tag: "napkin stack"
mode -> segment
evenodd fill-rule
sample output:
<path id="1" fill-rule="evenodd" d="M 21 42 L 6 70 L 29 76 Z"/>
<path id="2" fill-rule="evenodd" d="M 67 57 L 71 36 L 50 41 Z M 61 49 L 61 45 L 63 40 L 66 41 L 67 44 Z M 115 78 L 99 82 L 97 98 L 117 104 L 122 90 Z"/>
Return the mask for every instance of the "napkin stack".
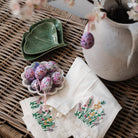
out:
<path id="1" fill-rule="evenodd" d="M 105 134 L 111 125 L 117 114 L 121 110 L 121 106 L 119 104 L 110 92 L 95 74 L 86 64 L 82 59 L 78 57 L 74 62 L 66 76 L 65 87 L 56 94 L 52 96 L 47 96 L 47 104 L 43 110 L 43 100 L 39 97 L 32 97 L 24 100 L 20 102 L 24 115 L 23 119 L 26 125 L 28 130 L 32 132 L 33 136 L 37 138 L 51 137 L 58 138 L 66 138 L 70 136 L 77 138 L 83 138 L 87 137 L 94 138 L 102 138 Z"/>

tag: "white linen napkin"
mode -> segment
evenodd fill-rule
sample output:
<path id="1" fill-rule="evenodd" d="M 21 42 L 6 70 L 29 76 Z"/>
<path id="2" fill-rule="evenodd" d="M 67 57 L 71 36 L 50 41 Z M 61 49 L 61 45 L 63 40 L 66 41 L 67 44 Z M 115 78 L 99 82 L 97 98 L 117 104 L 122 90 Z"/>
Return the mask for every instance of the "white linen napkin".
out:
<path id="1" fill-rule="evenodd" d="M 46 110 L 44 111 L 41 110 L 43 105 L 43 99 L 40 99 L 40 96 L 36 96 L 38 97 L 34 97 L 28 98 L 24 100 L 20 101 L 20 104 L 23 111 L 24 116 L 22 118 L 25 123 L 27 127 L 27 130 L 30 131 L 35 138 L 66 138 L 70 136 L 70 134 L 68 134 L 64 128 L 63 123 L 66 118 L 67 117 L 62 116 L 62 118 L 55 117 L 59 114 L 54 108 L 53 108 L 47 105 L 46 108 Z M 49 114 L 47 113 L 50 112 Z"/>
<path id="2" fill-rule="evenodd" d="M 121 107 L 109 91 L 99 79 L 95 85 L 96 86 L 91 86 L 87 91 L 87 92 L 76 106 L 66 115 L 66 119 L 63 123 L 63 125 L 68 132 L 69 133 L 75 137 L 73 138 L 88 138 L 86 137 L 93 138 L 103 138 L 105 134 L 111 125 L 115 118 L 117 114 L 121 109 Z"/>
<path id="3" fill-rule="evenodd" d="M 51 131 L 45 131 L 41 128 L 43 128 L 43 122 L 38 120 L 44 118 L 39 116 L 37 119 L 31 115 L 37 112 L 38 108 L 38 104 L 34 104 L 33 100 L 39 99 L 37 97 L 26 99 L 20 102 L 24 115 L 23 119 L 29 131 L 31 131 L 35 138 L 40 138 L 47 137 L 62 138 L 66 138 L 72 135 L 76 138 L 83 138 L 87 137 L 94 138 L 102 138 L 105 134 L 109 128 L 117 114 L 121 110 L 121 106 L 119 104 L 115 99 L 110 92 L 95 74 L 87 65 L 81 58 L 76 58 L 68 73 L 66 77 L 65 87 L 56 94 L 52 96 L 47 96 L 47 108 L 52 107 L 51 117 L 53 121 L 52 123 L 55 124 L 54 128 L 50 128 L 54 126 L 52 124 L 48 129 Z M 32 103 L 31 106 L 35 107 L 30 109 L 30 102 Z"/>
<path id="4" fill-rule="evenodd" d="M 54 96 L 48 98 L 47 103 L 49 105 L 53 107 L 58 111 L 65 115 L 66 115 L 66 119 L 63 123 L 65 127 L 68 132 L 75 137 L 82 138 L 86 137 L 95 138 L 99 138 L 103 137 L 111 125 L 117 114 L 121 109 L 121 107 L 111 93 L 102 82 L 96 75 L 87 65 L 81 58 L 76 58 L 76 59 L 70 69 L 66 77 L 68 86 L 66 91 L 65 89 L 64 89 Z M 81 104 L 82 108 L 84 108 L 84 104 L 87 108 L 88 100 L 92 97 L 93 106 L 92 104 L 88 111 L 80 109 L 81 111 L 80 115 L 74 115 L 80 104 Z M 77 119 L 82 115 L 81 119 Z M 91 114 L 90 116 L 89 113 Z"/>

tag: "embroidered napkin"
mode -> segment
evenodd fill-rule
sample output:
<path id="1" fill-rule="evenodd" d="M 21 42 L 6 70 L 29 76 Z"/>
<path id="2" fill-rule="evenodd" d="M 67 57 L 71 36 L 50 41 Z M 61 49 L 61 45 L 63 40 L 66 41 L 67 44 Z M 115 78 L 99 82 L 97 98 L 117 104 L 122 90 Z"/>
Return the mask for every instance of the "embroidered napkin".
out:
<path id="1" fill-rule="evenodd" d="M 67 72 L 65 87 L 61 90 L 55 95 L 47 97 L 47 110 L 43 112 L 41 107 L 42 101 L 35 97 L 33 98 L 26 99 L 20 102 L 24 115 L 23 119 L 26 124 L 29 131 L 31 131 L 35 138 L 36 137 L 42 138 L 45 137 L 64 138 L 68 137 L 72 135 L 76 138 L 83 138 L 87 137 L 94 138 L 99 138 L 103 137 L 112 123 L 114 119 L 117 114 L 121 109 L 121 107 L 109 91 L 100 80 L 86 64 L 81 58 L 76 58 L 68 73 Z M 53 107 L 51 108 L 48 107 Z"/>
<path id="2" fill-rule="evenodd" d="M 62 125 L 65 119 L 65 118 L 63 115 L 62 118 L 58 118 L 57 115 L 60 113 L 53 108 L 47 105 L 45 110 L 42 110 L 43 104 L 43 99 L 41 97 L 37 96 L 38 97 L 34 97 L 28 98 L 22 101 L 20 101 L 20 104 L 23 111 L 24 116 L 22 118 L 25 123 L 27 127 L 27 130 L 30 131 L 35 138 L 66 138 L 70 136 L 71 135 L 67 133 L 66 130 L 63 125 Z"/>
<path id="3" fill-rule="evenodd" d="M 68 81 L 67 80 L 67 84 L 70 84 L 68 88 L 68 90 L 64 91 L 65 90 L 60 91 L 57 95 L 48 98 L 47 103 L 49 105 L 54 107 L 63 114 L 66 115 L 66 119 L 64 120 L 63 125 L 69 134 L 79 138 L 89 137 L 92 138 L 99 138 L 103 137 L 111 125 L 117 114 L 121 109 L 121 107 L 119 104 L 110 92 L 92 70 L 90 70 L 86 63 L 80 58 L 76 58 L 66 77 Z M 53 104 L 55 100 L 56 104 Z M 60 99 L 64 99 L 65 100 L 60 100 Z"/>
<path id="4" fill-rule="evenodd" d="M 74 108 L 66 115 L 66 119 L 63 123 L 63 125 L 68 132 L 76 138 L 82 138 L 86 137 L 93 138 L 103 138 L 105 134 L 111 125 L 115 118 L 117 114 L 121 109 L 121 107 L 109 91 L 103 84 L 99 79 L 96 84 L 88 89 L 86 94 Z"/>

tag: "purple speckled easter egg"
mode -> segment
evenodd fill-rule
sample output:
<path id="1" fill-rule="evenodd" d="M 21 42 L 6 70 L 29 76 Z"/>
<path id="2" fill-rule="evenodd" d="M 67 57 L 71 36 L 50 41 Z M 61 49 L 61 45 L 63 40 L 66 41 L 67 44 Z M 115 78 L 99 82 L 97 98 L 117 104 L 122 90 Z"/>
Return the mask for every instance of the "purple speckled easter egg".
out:
<path id="1" fill-rule="evenodd" d="M 39 65 L 39 62 L 36 62 L 32 63 L 31 67 L 35 70 Z"/>
<path id="2" fill-rule="evenodd" d="M 37 79 L 41 80 L 44 76 L 45 78 L 45 76 L 47 72 L 47 71 L 44 65 L 41 65 L 37 66 L 37 67 L 35 71 L 35 75 L 36 79 Z"/>
<path id="3" fill-rule="evenodd" d="M 57 86 L 62 84 L 63 80 L 63 77 L 61 73 L 59 72 L 54 72 L 52 75 L 53 84 Z"/>
<path id="4" fill-rule="evenodd" d="M 92 34 L 88 32 L 84 34 L 81 38 L 81 43 L 82 47 L 86 49 L 90 49 L 94 44 L 94 38 Z"/>
<path id="5" fill-rule="evenodd" d="M 52 61 L 50 61 L 45 64 L 47 65 L 45 65 L 48 72 L 48 73 L 52 73 L 59 69 L 59 68 L 56 62 Z"/>
<path id="6" fill-rule="evenodd" d="M 32 90 L 34 90 L 35 91 L 40 89 L 39 83 L 37 79 L 36 79 L 32 81 L 31 86 Z"/>
<path id="7" fill-rule="evenodd" d="M 32 82 L 35 78 L 35 73 L 33 69 L 31 68 L 29 69 L 27 69 L 24 75 L 25 79 L 30 82 Z"/>
<path id="8" fill-rule="evenodd" d="M 49 92 L 50 91 L 52 87 L 52 83 L 53 83 L 51 78 L 48 76 L 46 77 L 45 77 L 42 79 L 40 89 L 44 92 Z"/>

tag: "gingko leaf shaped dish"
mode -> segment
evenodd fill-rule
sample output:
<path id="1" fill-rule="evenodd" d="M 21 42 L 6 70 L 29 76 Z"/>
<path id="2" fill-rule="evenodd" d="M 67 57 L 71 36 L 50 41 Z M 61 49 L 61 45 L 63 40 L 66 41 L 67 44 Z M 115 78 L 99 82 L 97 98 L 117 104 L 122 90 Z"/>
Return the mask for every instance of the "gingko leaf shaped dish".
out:
<path id="1" fill-rule="evenodd" d="M 60 43 L 64 44 L 63 37 L 63 33 L 62 24 L 60 20 L 52 18 L 47 18 L 49 19 L 42 20 L 34 24 L 30 27 L 29 31 L 30 33 L 33 29 L 34 28 L 38 25 L 41 24 L 45 22 L 50 22 L 54 23 L 55 26 L 57 31 L 58 39 L 59 44 L 62 44 Z"/>
<path id="2" fill-rule="evenodd" d="M 40 24 L 37 26 L 26 36 L 25 41 L 24 48 L 24 52 L 27 54 L 38 54 L 46 51 L 51 49 L 51 48 L 55 47 L 59 44 L 58 42 L 58 38 L 56 29 L 55 25 L 51 22 L 45 22 L 41 24 Z"/>
<path id="3" fill-rule="evenodd" d="M 65 46 L 68 45 L 64 43 L 63 36 L 62 24 L 61 24 L 60 20 L 55 19 L 51 18 L 43 20 L 42 20 L 34 24 L 30 27 L 29 32 L 24 33 L 22 42 L 21 47 L 23 55 L 26 60 L 33 60 L 38 58 L 58 48 L 60 48 Z M 26 41 L 26 40 L 29 35 L 35 28 L 41 24 L 49 22 L 51 23 L 52 22 L 55 26 L 57 33 L 58 41 L 58 45 L 54 46 L 49 47 L 48 49 L 44 50 L 44 52 L 38 53 L 39 52 L 35 52 L 39 54 L 26 54 L 24 50 L 25 48 L 24 49 Z"/>
<path id="4" fill-rule="evenodd" d="M 65 46 L 67 44 L 62 44 L 58 45 L 58 47 L 51 48 L 51 49 L 39 54 L 29 55 L 30 54 L 25 54 L 23 48 L 24 50 L 24 45 L 26 36 L 30 33 L 27 32 L 25 33 L 24 33 L 22 42 L 21 47 L 22 53 L 25 59 L 29 61 L 37 59 L 42 56 L 54 50 L 55 49 Z"/>

